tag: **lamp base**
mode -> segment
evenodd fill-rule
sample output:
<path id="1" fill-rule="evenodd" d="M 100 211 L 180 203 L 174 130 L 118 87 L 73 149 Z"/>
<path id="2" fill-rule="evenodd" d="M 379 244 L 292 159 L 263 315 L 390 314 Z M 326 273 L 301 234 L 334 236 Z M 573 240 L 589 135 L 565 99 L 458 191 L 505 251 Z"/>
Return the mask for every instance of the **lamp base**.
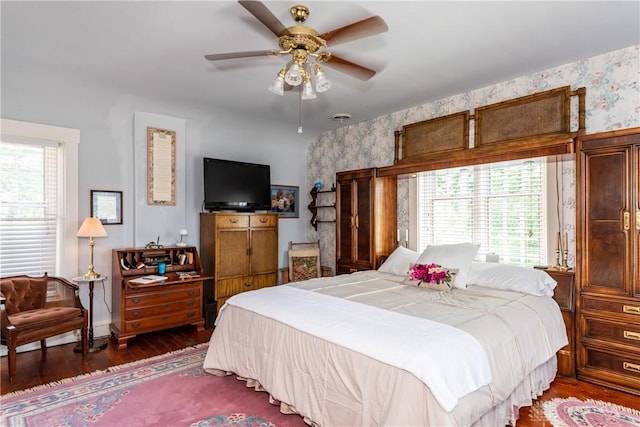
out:
<path id="1" fill-rule="evenodd" d="M 187 245 L 187 243 L 185 242 L 177 242 L 176 245 L 178 247 L 186 247 Z"/>
<path id="2" fill-rule="evenodd" d="M 94 340 L 93 345 L 88 346 L 88 350 L 87 348 L 88 353 L 92 353 L 100 351 L 104 349 L 108 346 L 108 341 L 104 339 L 98 339 Z M 74 347 L 74 352 L 78 353 L 82 353 L 82 348 L 81 344 L 79 344 Z"/>
<path id="3" fill-rule="evenodd" d="M 94 271 L 90 271 L 81 277 L 86 280 L 95 280 L 101 278 L 102 275 L 98 273 L 92 272 Z"/>

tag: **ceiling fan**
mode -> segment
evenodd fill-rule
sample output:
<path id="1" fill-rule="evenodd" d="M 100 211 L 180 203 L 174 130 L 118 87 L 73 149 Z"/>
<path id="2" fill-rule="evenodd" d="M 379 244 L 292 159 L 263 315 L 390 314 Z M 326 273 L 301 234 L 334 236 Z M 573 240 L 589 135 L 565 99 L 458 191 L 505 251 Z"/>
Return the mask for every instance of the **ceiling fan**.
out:
<path id="1" fill-rule="evenodd" d="M 317 92 L 323 92 L 329 89 L 330 83 L 325 77 L 320 64 L 322 64 L 356 78 L 365 81 L 373 77 L 376 71 L 337 56 L 324 49 L 330 46 L 372 36 L 389 30 L 385 22 L 380 16 L 373 16 L 327 32 L 320 35 L 314 28 L 303 25 L 309 14 L 309 9 L 303 5 L 297 5 L 290 8 L 290 14 L 297 24 L 286 28 L 261 1 L 244 1 L 237 1 L 257 19 L 278 37 L 280 50 L 266 50 L 222 53 L 203 55 L 207 60 L 213 61 L 269 55 L 291 55 L 290 61 L 280 71 L 268 89 L 281 96 L 284 92 L 285 87 L 302 85 L 302 100 L 315 98 L 311 84 L 311 75 L 315 76 Z M 311 58 L 315 59 L 314 63 L 306 62 Z"/>

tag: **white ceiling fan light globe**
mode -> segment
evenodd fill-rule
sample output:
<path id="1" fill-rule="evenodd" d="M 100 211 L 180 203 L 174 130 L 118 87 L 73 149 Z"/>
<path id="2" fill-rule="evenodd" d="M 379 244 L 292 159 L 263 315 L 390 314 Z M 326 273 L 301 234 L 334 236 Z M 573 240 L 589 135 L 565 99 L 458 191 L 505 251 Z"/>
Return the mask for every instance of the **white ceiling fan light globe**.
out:
<path id="1" fill-rule="evenodd" d="M 309 80 L 304 83 L 302 92 L 301 97 L 304 100 L 316 99 L 316 95 L 313 89 L 312 82 Z"/>
<path id="2" fill-rule="evenodd" d="M 325 92 L 331 88 L 331 83 L 329 79 L 327 79 L 324 73 L 319 67 L 316 71 L 316 91 L 320 93 Z"/>
<path id="3" fill-rule="evenodd" d="M 298 64 L 294 62 L 288 69 L 285 74 L 284 78 L 285 82 L 292 86 L 297 86 L 301 84 L 303 79 L 301 69 Z"/>
<path id="4" fill-rule="evenodd" d="M 284 95 L 284 79 L 282 76 L 278 75 L 272 82 L 267 89 L 271 92 L 277 95 L 282 96 Z"/>

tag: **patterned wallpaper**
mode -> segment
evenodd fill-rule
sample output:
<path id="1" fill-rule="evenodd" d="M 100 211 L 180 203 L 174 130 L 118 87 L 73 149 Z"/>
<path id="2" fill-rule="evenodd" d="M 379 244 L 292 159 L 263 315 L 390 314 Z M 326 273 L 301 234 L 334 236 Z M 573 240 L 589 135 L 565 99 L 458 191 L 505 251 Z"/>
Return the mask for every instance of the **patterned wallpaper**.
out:
<path id="1" fill-rule="evenodd" d="M 586 126 L 588 134 L 640 126 L 640 44 L 551 69 L 513 79 L 490 86 L 347 126 L 320 135 L 318 139 L 310 144 L 307 154 L 307 188 L 311 189 L 315 182 L 320 181 L 328 189 L 335 180 L 335 173 L 339 171 L 392 165 L 394 152 L 394 131 L 405 125 L 466 110 L 473 112 L 475 108 L 567 85 L 574 89 L 586 86 Z M 575 265 L 575 170 L 573 160 L 562 163 L 563 195 L 562 204 L 564 221 L 563 232 L 568 232 L 570 242 L 569 265 Z M 322 263 L 335 269 L 335 223 L 319 223 L 317 232 L 309 225 L 308 240 L 320 239 Z M 400 180 L 398 186 L 398 229 L 408 229 L 408 200 L 409 188 L 407 180 Z M 577 97 L 576 106 L 572 106 L 572 130 L 577 130 Z M 309 198 L 301 204 L 305 206 L 310 202 Z M 309 221 L 311 215 L 305 210 Z"/>

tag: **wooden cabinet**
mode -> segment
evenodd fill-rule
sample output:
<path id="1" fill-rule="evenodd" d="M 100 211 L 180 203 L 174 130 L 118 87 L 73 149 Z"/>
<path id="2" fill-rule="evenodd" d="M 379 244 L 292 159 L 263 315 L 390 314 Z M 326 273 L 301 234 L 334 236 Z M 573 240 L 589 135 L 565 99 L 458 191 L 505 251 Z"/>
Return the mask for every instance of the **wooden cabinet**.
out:
<path id="1" fill-rule="evenodd" d="M 110 330 L 116 341 L 118 349 L 126 348 L 128 340 L 140 334 L 188 324 L 196 326 L 199 331 L 204 329 L 204 319 L 202 313 L 203 280 L 202 267 L 195 247 L 187 246 L 186 247 L 146 248 L 136 248 L 114 249 L 112 253 L 112 294 L 113 310 Z M 166 266 L 165 281 L 141 285 L 129 282 L 133 279 L 149 275 L 158 275 L 158 262 L 164 262 Z M 180 278 L 180 272 L 195 272 L 192 277 Z"/>
<path id="2" fill-rule="evenodd" d="M 557 283 L 553 297 L 560 307 L 565 325 L 568 340 L 568 344 L 558 351 L 558 373 L 563 376 L 571 377 L 575 377 L 575 279 L 575 275 L 573 271 L 550 270 L 545 270 Z"/>
<path id="3" fill-rule="evenodd" d="M 234 213 L 214 212 L 200 214 L 200 245 L 202 262 L 205 273 L 213 277 L 213 297 L 216 301 L 216 309 L 219 310 L 229 297 L 235 294 L 264 287 L 276 285 L 278 278 L 278 215 L 269 213 Z"/>
<path id="4" fill-rule="evenodd" d="M 577 262 L 578 268 L 577 277 L 580 293 L 578 304 L 577 376 L 582 379 L 640 395 L 640 140 L 640 128 L 584 136 L 578 141 L 578 197 Z"/>
<path id="5" fill-rule="evenodd" d="M 344 274 L 356 271 L 376 269 L 381 263 L 381 258 L 388 255 L 396 248 L 397 208 L 397 178 L 394 176 L 381 178 L 377 176 L 377 169 L 373 168 L 336 173 L 336 274 Z"/>

